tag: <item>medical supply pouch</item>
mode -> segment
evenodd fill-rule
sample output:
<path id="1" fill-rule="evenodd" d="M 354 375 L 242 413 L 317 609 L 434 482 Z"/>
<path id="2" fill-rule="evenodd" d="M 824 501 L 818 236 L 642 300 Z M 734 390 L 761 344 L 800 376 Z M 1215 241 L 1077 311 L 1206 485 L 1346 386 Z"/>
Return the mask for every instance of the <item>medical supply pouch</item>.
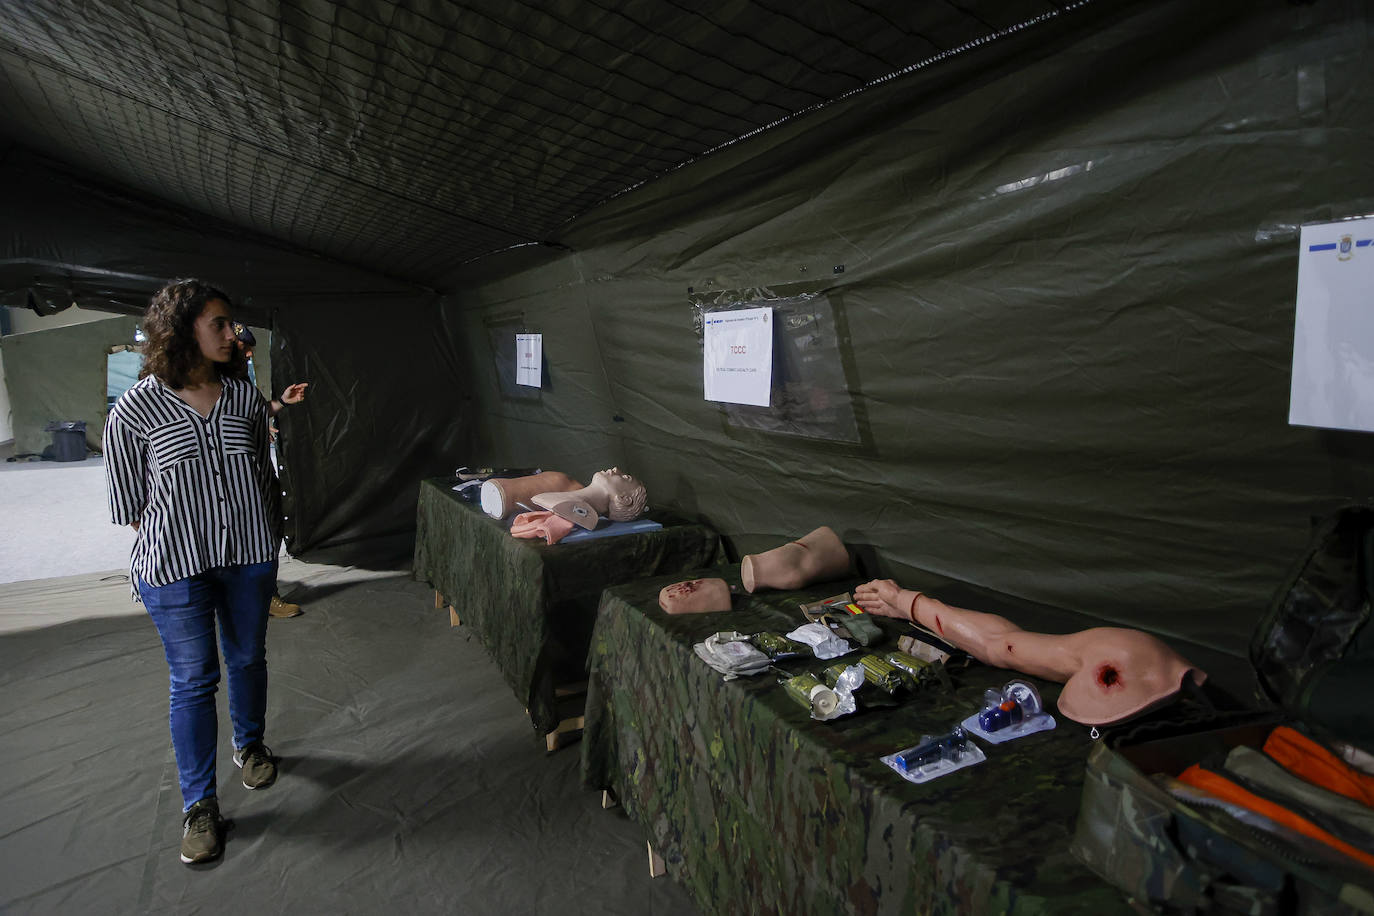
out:
<path id="1" fill-rule="evenodd" d="M 876 622 L 856 605 L 849 603 L 829 618 L 839 623 L 839 629 L 843 631 L 840 635 L 847 635 L 864 647 L 869 647 L 877 644 L 883 640 L 884 632 Z"/>
<path id="2" fill-rule="evenodd" d="M 749 637 L 749 641 L 761 652 L 772 660 L 777 661 L 792 658 L 812 655 L 810 647 L 779 634 L 771 632 L 761 632 Z"/>
<path id="3" fill-rule="evenodd" d="M 832 627 L 841 638 L 853 639 L 865 648 L 883 641 L 884 633 L 880 626 L 854 602 L 850 593 L 846 592 L 820 600 L 801 604 L 800 608 L 809 622 L 820 622 Z"/>
<path id="4" fill-rule="evenodd" d="M 1190 779 L 1187 771 L 1213 771 L 1260 807 L 1276 798 L 1219 765 L 1239 746 L 1261 750 L 1289 725 L 1311 736 L 1314 755 L 1321 744 L 1353 754 L 1370 747 L 1370 673 L 1374 668 L 1374 634 L 1369 623 L 1374 565 L 1374 510 L 1366 506 L 1348 507 L 1316 523 L 1310 544 L 1278 589 L 1252 639 L 1250 655 L 1268 709 L 1226 713 L 1201 709 L 1191 697 L 1167 710 L 1172 722 L 1159 720 L 1110 731 L 1088 756 L 1085 783 L 1072 851 L 1095 872 L 1127 893 L 1138 906 L 1158 912 L 1274 913 L 1374 913 L 1374 870 L 1357 857 L 1332 855 L 1286 830 L 1283 820 L 1300 820 L 1301 806 L 1271 805 L 1271 816 L 1235 817 L 1220 794 L 1181 789 L 1178 778 Z"/>

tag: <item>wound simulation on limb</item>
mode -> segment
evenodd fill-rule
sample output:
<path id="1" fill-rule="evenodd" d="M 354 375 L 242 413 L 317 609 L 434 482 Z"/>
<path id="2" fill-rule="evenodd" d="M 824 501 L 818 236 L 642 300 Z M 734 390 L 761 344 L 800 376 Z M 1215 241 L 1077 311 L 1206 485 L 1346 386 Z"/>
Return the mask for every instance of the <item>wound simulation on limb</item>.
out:
<path id="1" fill-rule="evenodd" d="M 759 589 L 790 590 L 802 588 L 809 584 L 840 578 L 851 572 L 850 556 L 837 534 L 830 527 L 822 526 L 794 541 L 764 553 L 744 556 L 740 574 L 746 591 L 752 594 Z"/>
<path id="2" fill-rule="evenodd" d="M 595 473 L 588 487 L 538 493 L 532 496 L 533 505 L 549 511 L 587 530 L 595 529 L 603 515 L 614 521 L 631 521 L 642 516 L 647 507 L 647 491 L 643 484 L 630 475 L 614 467 Z"/>
<path id="3" fill-rule="evenodd" d="M 1060 635 L 1029 633 L 1001 616 L 954 607 L 917 591 L 901 589 L 893 580 L 874 580 L 855 589 L 856 602 L 867 612 L 911 621 L 984 663 L 1065 684 L 1057 706 L 1066 717 L 1085 725 L 1110 725 L 1138 716 L 1174 699 L 1187 681 L 1202 685 L 1207 675 L 1155 637 L 1137 630 L 1107 627 Z"/>
<path id="4" fill-rule="evenodd" d="M 669 614 L 691 614 L 729 611 L 732 607 L 732 599 L 729 585 L 722 578 L 704 578 L 675 583 L 664 587 L 659 594 L 659 607 Z"/>

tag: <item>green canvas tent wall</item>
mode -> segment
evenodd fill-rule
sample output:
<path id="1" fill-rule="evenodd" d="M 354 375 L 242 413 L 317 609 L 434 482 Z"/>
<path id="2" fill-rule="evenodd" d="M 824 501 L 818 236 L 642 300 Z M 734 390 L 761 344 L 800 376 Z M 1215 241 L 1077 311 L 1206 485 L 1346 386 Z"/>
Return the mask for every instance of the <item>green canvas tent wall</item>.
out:
<path id="1" fill-rule="evenodd" d="M 613 462 L 644 477 L 653 500 L 697 512 L 715 522 L 741 552 L 775 545 L 825 523 L 876 552 L 878 571 L 921 584 L 949 577 L 1024 598 L 1241 652 L 1253 622 L 1305 540 L 1309 516 L 1338 501 L 1369 495 L 1374 478 L 1369 437 L 1286 425 L 1299 224 L 1374 212 L 1366 165 L 1374 145 L 1374 34 L 1366 6 L 1151 4 L 1105 27 L 1026 35 L 889 84 L 725 150 L 605 206 L 563 236 L 575 252 L 493 274 L 445 300 L 478 376 L 479 447 L 472 460 L 544 465 L 580 474 Z M 701 351 L 692 305 L 811 291 L 834 322 L 817 355 L 845 378 L 842 392 L 802 370 L 800 388 L 844 403 L 855 431 L 763 432 L 702 398 Z M 501 384 L 496 370 L 516 328 L 542 332 L 549 382 L 535 398 Z"/>
<path id="2" fill-rule="evenodd" d="M 52 255 L 31 235 L 12 238 L 6 257 L 154 275 L 213 273 L 274 329 L 274 384 L 312 380 L 311 402 L 284 418 L 288 528 L 301 555 L 373 563 L 405 557 L 417 479 L 464 463 L 534 463 L 582 475 L 613 462 L 645 478 L 653 501 L 707 517 L 741 554 L 829 524 L 866 552 L 874 570 L 916 582 L 954 578 L 1008 595 L 1241 651 L 1253 619 L 1305 538 L 1307 516 L 1372 489 L 1368 438 L 1286 425 L 1298 230 L 1302 223 L 1374 214 L 1365 166 L 1374 136 L 1370 2 L 1014 4 L 772 7 L 724 4 L 710 14 L 749 27 L 717 28 L 707 13 L 641 0 L 579 23 L 573 4 L 524 9 L 525 23 L 445 7 L 382 18 L 389 5 L 338 5 L 332 18 L 298 5 L 166 22 L 195 39 L 112 60 L 147 31 L 70 15 L 46 25 L 22 19 L 0 58 L 13 92 L 0 101 L 11 166 L 31 155 L 138 187 L 144 195 L 117 218 L 87 221 L 71 254 Z M 703 401 L 698 321 L 704 306 L 789 300 L 788 416 L 782 422 Z M 547 386 L 521 392 L 503 376 L 517 330 L 544 333 Z M 10 225 L 48 225 L 81 207 L 5 198 Z M 234 241 L 212 253 L 196 234 L 209 213 Z M 179 63 L 178 55 L 224 43 L 243 51 Z"/>
<path id="3" fill-rule="evenodd" d="M 311 381 L 310 398 L 280 415 L 281 452 L 289 452 L 295 440 L 311 436 L 309 471 L 285 461 L 283 475 L 289 482 L 288 549 L 373 565 L 393 565 L 408 556 L 419 479 L 444 472 L 464 429 L 464 414 L 430 394 L 460 387 L 451 347 L 432 291 L 257 237 L 224 223 L 95 182 L 23 151 L 11 151 L 0 170 L 0 194 L 11 222 L 0 257 L 0 303 L 22 308 L 31 295 L 131 314 L 118 320 L 7 337 L 0 341 L 15 412 L 17 451 L 41 451 L 47 421 L 85 419 L 91 444 L 98 447 L 104 416 L 105 348 L 131 341 L 141 307 L 167 278 L 194 275 L 213 281 L 235 299 L 235 314 L 271 331 L 273 354 L 264 354 L 275 393 L 297 380 Z"/>

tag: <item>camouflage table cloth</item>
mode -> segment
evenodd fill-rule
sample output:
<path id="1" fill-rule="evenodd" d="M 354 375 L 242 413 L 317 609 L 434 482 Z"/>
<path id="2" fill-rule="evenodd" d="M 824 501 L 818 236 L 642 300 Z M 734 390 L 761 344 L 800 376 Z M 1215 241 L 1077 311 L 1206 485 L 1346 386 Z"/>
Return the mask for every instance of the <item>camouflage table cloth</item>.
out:
<path id="1" fill-rule="evenodd" d="M 1059 716 L 1057 729 L 998 746 L 979 741 L 987 761 L 919 786 L 906 782 L 878 758 L 948 729 L 981 707 L 983 692 L 1018 677 L 1035 684 L 1052 712 L 1059 686 L 976 664 L 951 671 L 952 689 L 910 698 L 897 708 L 864 711 L 827 723 L 817 722 L 783 690 L 773 672 L 727 682 L 692 653 L 692 644 L 719 630 L 785 632 L 804 622 L 797 603 L 841 592 L 858 583 L 832 582 L 794 593 L 737 594 L 732 613 L 668 616 L 656 606 L 660 587 L 691 575 L 648 579 L 608 589 L 602 598 L 590 652 L 583 764 L 586 785 L 614 790 L 630 816 L 643 825 L 672 875 L 687 886 L 706 913 L 1129 913 L 1124 897 L 1071 857 L 1069 850 L 1092 739 L 1087 729 Z M 780 663 L 790 673 L 819 672 L 828 663 L 811 658 Z M 889 650 L 907 625 L 883 619 Z M 726 581 L 739 584 L 738 566 L 724 569 Z"/>
<path id="2" fill-rule="evenodd" d="M 723 560 L 718 534 L 709 528 L 649 512 L 650 517 L 665 524 L 661 530 L 557 545 L 513 538 L 504 522 L 493 520 L 452 491 L 453 480 L 435 479 L 422 482 L 418 500 L 414 576 L 442 593 L 456 609 L 464 626 L 472 626 L 541 733 L 551 732 L 559 722 L 554 705 L 554 684 L 584 678 L 583 666 L 601 592 L 605 587 L 644 577 L 712 565 Z"/>

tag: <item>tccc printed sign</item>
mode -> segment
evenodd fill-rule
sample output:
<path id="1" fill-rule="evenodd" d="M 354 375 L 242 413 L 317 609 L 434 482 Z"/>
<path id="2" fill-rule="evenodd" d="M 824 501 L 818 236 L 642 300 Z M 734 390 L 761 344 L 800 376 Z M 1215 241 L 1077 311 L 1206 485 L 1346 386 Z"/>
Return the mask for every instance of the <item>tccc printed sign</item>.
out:
<path id="1" fill-rule="evenodd" d="M 1374 246 L 1374 217 L 1304 226 L 1301 230 L 1289 420 L 1290 424 L 1347 430 L 1374 431 Z"/>

